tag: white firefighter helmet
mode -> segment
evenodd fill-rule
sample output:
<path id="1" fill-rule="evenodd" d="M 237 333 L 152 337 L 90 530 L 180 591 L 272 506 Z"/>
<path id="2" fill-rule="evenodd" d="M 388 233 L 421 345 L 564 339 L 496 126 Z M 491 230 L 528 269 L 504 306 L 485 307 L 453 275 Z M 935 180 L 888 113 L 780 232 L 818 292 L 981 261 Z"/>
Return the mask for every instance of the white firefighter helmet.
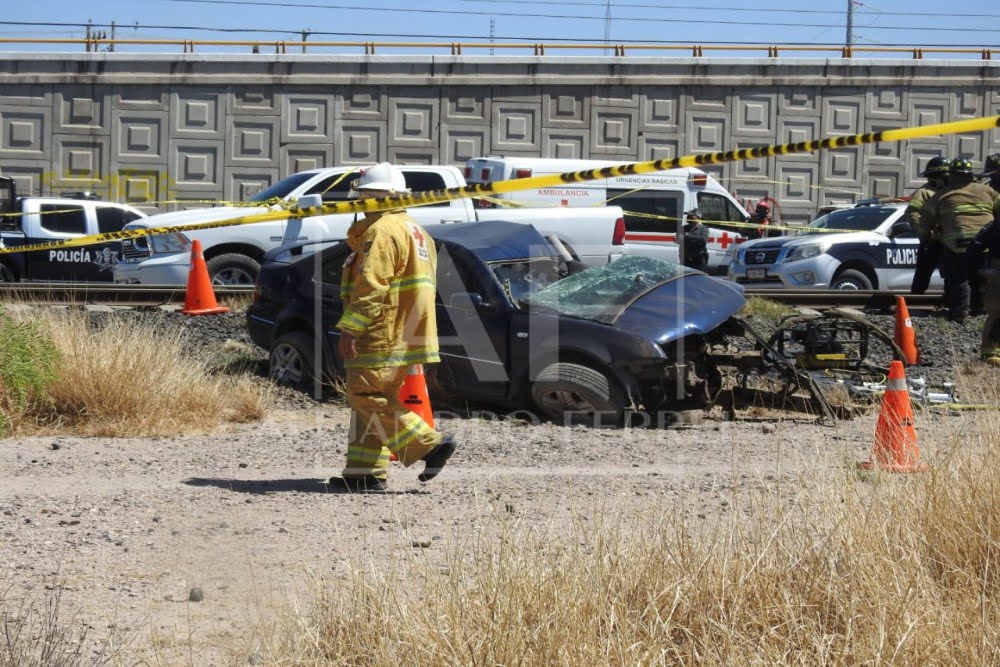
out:
<path id="1" fill-rule="evenodd" d="M 387 162 L 382 162 L 362 171 L 361 177 L 352 183 L 352 188 L 356 191 L 371 190 L 386 191 L 396 193 L 409 193 L 404 176 L 398 168 Z"/>

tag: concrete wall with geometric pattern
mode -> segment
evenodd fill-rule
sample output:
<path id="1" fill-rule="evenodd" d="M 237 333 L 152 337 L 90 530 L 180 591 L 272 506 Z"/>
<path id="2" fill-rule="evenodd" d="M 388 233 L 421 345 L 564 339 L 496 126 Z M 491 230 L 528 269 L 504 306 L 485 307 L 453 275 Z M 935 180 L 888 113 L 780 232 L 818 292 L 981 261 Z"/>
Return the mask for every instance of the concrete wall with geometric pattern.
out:
<path id="1" fill-rule="evenodd" d="M 96 54 L 0 54 L 0 172 L 17 178 L 22 192 L 45 194 L 90 188 L 108 197 L 138 204 L 182 199 L 180 206 L 197 206 L 206 201 L 240 199 L 296 171 L 322 166 L 377 162 L 462 164 L 470 157 L 487 154 L 521 156 L 639 160 L 791 142 L 1000 113 L 1000 63 L 969 61 L 907 61 L 819 59 L 722 59 L 381 56 L 144 55 Z M 820 205 L 908 193 L 920 184 L 919 170 L 931 155 L 964 155 L 976 160 L 1000 149 L 1000 134 L 994 131 L 804 155 L 775 157 L 708 168 L 740 198 L 775 197 L 788 221 L 805 221 Z M 178 207 L 159 203 L 160 211 Z"/>

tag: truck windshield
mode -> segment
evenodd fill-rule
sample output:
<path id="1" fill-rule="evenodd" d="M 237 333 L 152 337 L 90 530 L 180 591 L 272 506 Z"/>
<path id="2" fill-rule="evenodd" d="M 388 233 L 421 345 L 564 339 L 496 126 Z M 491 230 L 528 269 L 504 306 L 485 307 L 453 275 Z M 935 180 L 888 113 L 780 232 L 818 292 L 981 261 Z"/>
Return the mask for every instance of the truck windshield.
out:
<path id="1" fill-rule="evenodd" d="M 298 173 L 290 176 L 282 180 L 250 197 L 247 201 L 258 202 L 263 202 L 273 198 L 285 198 L 292 192 L 305 182 L 314 177 L 316 173 Z"/>
<path id="2" fill-rule="evenodd" d="M 890 206 L 876 206 L 836 210 L 819 217 L 813 221 L 806 227 L 795 234 L 799 236 L 808 235 L 826 232 L 841 232 L 872 231 L 876 229 L 891 215 L 898 209 Z"/>

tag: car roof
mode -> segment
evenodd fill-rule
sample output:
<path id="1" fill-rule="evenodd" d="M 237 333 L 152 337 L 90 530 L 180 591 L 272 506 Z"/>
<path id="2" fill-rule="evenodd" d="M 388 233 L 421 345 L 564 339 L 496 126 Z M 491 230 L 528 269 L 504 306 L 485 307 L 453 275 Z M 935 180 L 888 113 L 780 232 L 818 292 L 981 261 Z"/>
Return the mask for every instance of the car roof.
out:
<path id="1" fill-rule="evenodd" d="M 558 257 L 558 253 L 532 225 L 502 221 L 489 221 L 487 222 L 440 224 L 424 227 L 434 239 L 464 247 L 487 262 L 514 259 L 547 258 Z"/>

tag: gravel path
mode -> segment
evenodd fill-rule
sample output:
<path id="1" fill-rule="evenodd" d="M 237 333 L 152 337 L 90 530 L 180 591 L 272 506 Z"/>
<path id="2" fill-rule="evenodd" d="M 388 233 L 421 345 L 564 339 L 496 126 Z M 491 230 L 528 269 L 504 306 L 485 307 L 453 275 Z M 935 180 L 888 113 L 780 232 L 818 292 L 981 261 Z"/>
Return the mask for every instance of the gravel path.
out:
<path id="1" fill-rule="evenodd" d="M 43 600 L 48 589 L 62 588 L 64 609 L 89 629 L 87 655 L 108 638 L 124 642 L 125 663 L 225 665 L 230 651 L 260 627 L 270 627 L 275 614 L 312 603 L 318 584 L 337 585 L 349 578 L 351 566 L 371 560 L 409 562 L 422 559 L 444 568 L 452 556 L 469 553 L 476 536 L 496 536 L 511 524 L 536 525 L 568 540 L 602 518 L 679 511 L 697 524 L 740 510 L 736 490 L 805 486 L 868 455 L 875 415 L 820 428 L 806 418 L 745 415 L 736 422 L 708 420 L 701 426 L 676 430 L 589 430 L 511 420 L 445 419 L 442 427 L 456 434 L 461 448 L 440 478 L 425 486 L 416 481 L 419 465 L 409 470 L 393 464 L 390 493 L 382 496 L 328 494 L 322 482 L 342 468 L 349 413 L 343 405 L 288 391 L 264 423 L 241 426 L 204 436 L 124 439 L 40 437 L 0 440 L 0 587 L 9 605 L 21 600 Z M 919 339 L 932 362 L 926 373 L 943 378 L 977 350 L 978 329 L 921 317 L 917 324 Z M 212 352 L 227 340 L 246 341 L 240 314 L 200 319 L 165 313 L 165 326 L 175 323 L 189 331 L 194 344 Z M 928 458 L 960 434 L 974 416 L 921 416 L 918 421 L 922 449 Z"/>

